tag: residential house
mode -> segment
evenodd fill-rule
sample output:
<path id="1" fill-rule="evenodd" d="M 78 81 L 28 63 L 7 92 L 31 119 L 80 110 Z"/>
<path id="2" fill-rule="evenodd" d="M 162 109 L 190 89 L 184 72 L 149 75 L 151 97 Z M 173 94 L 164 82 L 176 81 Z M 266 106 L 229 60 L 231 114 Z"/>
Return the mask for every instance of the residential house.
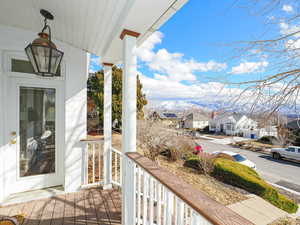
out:
<path id="1" fill-rule="evenodd" d="M 257 128 L 257 122 L 253 120 L 245 115 L 238 113 L 227 113 L 227 112 L 222 114 L 218 114 L 213 118 L 209 121 L 209 130 L 213 132 L 219 133 L 223 133 L 227 135 L 238 135 L 246 137 L 250 137 L 251 135 L 251 131 L 252 131 Z"/>
<path id="2" fill-rule="evenodd" d="M 213 132 L 219 133 L 223 133 L 227 135 L 242 136 L 242 137 L 251 138 L 260 138 L 264 136 L 273 136 L 277 137 L 277 130 L 276 126 L 269 126 L 259 127 L 258 122 L 255 120 L 246 115 L 238 113 L 231 113 L 225 112 L 227 113 L 219 114 L 214 114 L 214 118 L 211 119 L 209 123 L 209 130 Z"/>
<path id="3" fill-rule="evenodd" d="M 53 221 L 63 223 L 79 223 L 118 224 L 131 225 L 136 224 L 171 224 L 174 220 L 178 224 L 220 224 L 227 225 L 238 224 L 251 225 L 252 223 L 241 217 L 225 206 L 221 205 L 198 191 L 136 152 L 136 105 L 137 63 L 136 48 L 140 45 L 186 3 L 186 0 L 154 0 L 148 1 L 126 0 L 42 0 L 36 1 L 2 0 L 0 8 L 0 203 L 3 204 L 40 198 L 40 192 L 49 196 L 57 194 L 56 188 L 46 189 L 58 186 L 60 191 L 71 194 L 56 197 L 51 204 L 39 202 L 35 209 L 30 211 L 29 207 L 18 208 L 33 214 L 32 220 L 26 220 L 28 224 Z M 100 56 L 104 72 L 104 140 L 87 140 L 87 80 L 89 73 L 89 53 Z M 115 150 L 111 145 L 112 135 L 112 65 L 123 63 L 123 79 L 122 150 Z M 112 198 L 102 196 L 115 192 L 114 198 L 121 197 L 115 207 Z M 104 192 L 100 189 L 82 192 L 81 190 L 92 186 L 111 190 Z M 47 207 L 47 216 L 42 218 L 41 213 Z M 0 207 L 2 217 L 8 213 Z M 110 215 L 106 221 L 100 222 L 105 215 Z M 112 186 L 122 188 L 121 193 Z M 40 37 L 36 40 L 38 32 Z"/>
<path id="4" fill-rule="evenodd" d="M 204 129 L 204 128 L 209 126 L 209 118 L 208 116 L 203 114 L 204 113 L 189 113 L 183 120 L 183 126 L 184 128 L 195 129 Z"/>
<path id="5" fill-rule="evenodd" d="M 178 128 L 179 126 L 180 121 L 180 117 L 176 113 L 172 112 L 165 112 L 153 111 L 149 116 L 150 119 L 158 121 L 156 120 L 158 120 L 162 122 L 165 126 L 174 127 Z"/>

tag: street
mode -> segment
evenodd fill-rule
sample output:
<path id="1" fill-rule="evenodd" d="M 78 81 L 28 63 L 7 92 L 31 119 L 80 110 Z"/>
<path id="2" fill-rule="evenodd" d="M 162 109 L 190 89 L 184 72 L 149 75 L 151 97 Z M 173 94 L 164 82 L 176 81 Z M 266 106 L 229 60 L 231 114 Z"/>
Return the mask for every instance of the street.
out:
<path id="1" fill-rule="evenodd" d="M 213 143 L 208 140 L 201 140 L 196 141 L 201 144 L 205 152 L 223 151 L 227 150 L 228 151 L 237 152 L 241 154 L 256 164 L 257 172 L 265 179 L 269 182 L 291 189 L 295 191 L 300 192 L 300 162 L 298 163 L 285 160 L 275 160 L 270 156 L 266 154 L 258 153 L 233 147 L 228 145 Z"/>

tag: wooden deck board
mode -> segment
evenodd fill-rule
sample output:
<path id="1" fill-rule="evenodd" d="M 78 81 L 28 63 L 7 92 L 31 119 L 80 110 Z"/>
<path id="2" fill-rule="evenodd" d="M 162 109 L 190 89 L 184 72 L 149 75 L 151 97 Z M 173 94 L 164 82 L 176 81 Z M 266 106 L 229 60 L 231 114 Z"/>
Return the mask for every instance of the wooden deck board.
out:
<path id="1" fill-rule="evenodd" d="M 98 188 L 91 188 L 74 193 L 70 193 L 62 195 L 58 195 L 51 198 L 44 199 L 23 203 L 13 205 L 0 208 L 0 217 L 5 216 L 12 216 L 18 214 L 25 214 L 25 220 L 23 225 L 84 225 L 121 225 L 121 200 L 119 191 L 113 189 L 104 191 Z"/>

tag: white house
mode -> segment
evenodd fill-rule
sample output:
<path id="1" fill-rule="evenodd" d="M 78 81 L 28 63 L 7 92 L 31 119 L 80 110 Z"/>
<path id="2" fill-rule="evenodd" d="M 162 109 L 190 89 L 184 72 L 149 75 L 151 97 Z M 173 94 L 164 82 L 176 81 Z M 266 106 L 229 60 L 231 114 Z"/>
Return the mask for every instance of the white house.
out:
<path id="1" fill-rule="evenodd" d="M 198 129 L 202 129 L 208 126 L 209 126 L 209 117 L 200 113 L 191 113 L 187 115 L 184 120 L 183 123 L 184 128 L 188 128 L 193 129 L 191 128 Z"/>
<path id="2" fill-rule="evenodd" d="M 257 122 L 250 118 L 245 115 L 244 115 L 237 113 L 222 113 L 224 114 L 217 115 L 209 121 L 209 130 L 215 132 L 225 133 L 227 135 L 239 135 L 247 137 L 251 137 L 251 131 L 252 131 L 257 128 Z"/>
<path id="3" fill-rule="evenodd" d="M 277 137 L 277 128 L 274 126 L 270 126 L 260 127 L 258 126 L 258 122 L 245 115 L 237 113 L 225 113 L 220 115 L 216 115 L 214 118 L 209 121 L 209 130 L 213 132 L 217 132 L 223 133 L 227 135 L 237 135 L 242 136 L 248 138 L 260 138 L 264 136 L 272 136 Z"/>
<path id="4" fill-rule="evenodd" d="M 157 168 L 147 159 L 136 152 L 136 107 L 137 61 L 135 50 L 141 44 L 155 31 L 185 4 L 187 0 L 85 0 L 2 0 L 0 4 L 0 204 L 4 204 L 13 194 L 17 199 L 16 194 L 29 191 L 56 186 L 60 186 L 64 193 L 75 192 L 92 185 L 102 185 L 104 189 L 111 189 L 113 184 L 122 188 L 122 225 L 153 224 L 163 216 L 164 224 L 171 224 L 173 220 L 181 224 L 212 224 L 240 224 L 251 225 L 252 223 L 241 217 L 229 209 L 198 193 L 190 196 L 188 185 L 179 182 L 171 183 L 178 178 L 167 179 L 168 173 Z M 101 56 L 104 72 L 104 137 L 103 150 L 99 147 L 101 143 L 96 140 L 86 141 L 87 123 L 87 78 L 89 74 L 89 52 Z M 111 148 L 111 138 L 112 66 L 122 63 L 123 67 L 122 152 Z M 228 219 L 223 223 L 223 218 L 233 218 L 234 223 Z M 158 206 L 154 208 L 154 198 Z M 94 166 L 98 162 L 98 171 Z M 144 208 L 141 216 L 141 204 Z M 158 216 L 154 219 L 154 210 Z M 39 32 L 40 38 L 36 39 Z"/>

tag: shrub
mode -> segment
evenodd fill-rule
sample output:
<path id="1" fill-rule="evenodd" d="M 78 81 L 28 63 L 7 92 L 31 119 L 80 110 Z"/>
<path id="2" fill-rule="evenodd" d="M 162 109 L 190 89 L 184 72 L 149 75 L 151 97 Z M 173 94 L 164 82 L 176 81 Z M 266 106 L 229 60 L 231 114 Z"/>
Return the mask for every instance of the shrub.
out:
<path id="1" fill-rule="evenodd" d="M 179 137 L 181 138 L 176 137 L 176 139 L 172 139 L 167 142 L 165 142 L 165 150 L 161 152 L 161 155 L 165 156 L 168 160 L 174 162 L 180 159 L 184 159 L 185 158 L 192 153 L 194 145 L 193 144 L 190 140 L 184 137 Z"/>
<path id="2" fill-rule="evenodd" d="M 236 161 L 235 160 L 233 157 L 233 156 L 220 152 L 220 153 L 214 155 L 214 158 L 220 158 L 227 159 L 232 161 Z"/>
<path id="3" fill-rule="evenodd" d="M 271 136 L 265 136 L 261 137 L 259 140 L 258 138 L 258 142 L 265 144 L 272 144 L 278 141 L 276 138 L 277 137 Z"/>
<path id="4" fill-rule="evenodd" d="M 250 192 L 258 195 L 277 207 L 286 211 L 290 213 L 294 213 L 298 210 L 298 205 L 292 200 L 281 194 L 275 189 L 261 178 L 256 171 L 248 167 L 232 161 L 225 159 L 219 159 L 221 158 L 215 160 L 215 165 L 213 173 L 215 177 L 223 182 L 242 188 Z"/>
<path id="5" fill-rule="evenodd" d="M 165 150 L 166 151 L 161 152 L 161 155 L 165 156 L 168 160 L 174 162 L 178 160 L 182 157 L 182 152 L 176 148 L 175 147 L 171 147 Z"/>
<path id="6" fill-rule="evenodd" d="M 212 155 L 208 153 L 202 153 L 199 155 L 195 155 L 191 156 L 185 161 L 184 166 L 190 167 L 197 170 L 201 173 L 208 175 L 212 173 L 214 169 L 214 159 Z"/>

